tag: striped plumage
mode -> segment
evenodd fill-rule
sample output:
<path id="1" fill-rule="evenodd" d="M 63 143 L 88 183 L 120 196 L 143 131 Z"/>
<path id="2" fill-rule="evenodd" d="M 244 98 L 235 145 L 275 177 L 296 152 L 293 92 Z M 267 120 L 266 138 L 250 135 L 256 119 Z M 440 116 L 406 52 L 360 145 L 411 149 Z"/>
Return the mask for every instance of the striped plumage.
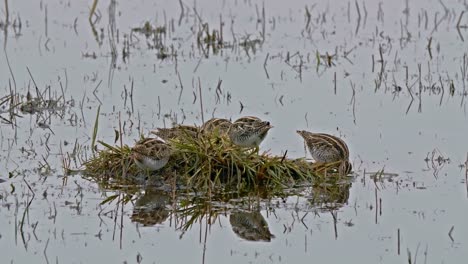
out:
<path id="1" fill-rule="evenodd" d="M 162 168 L 167 164 L 172 153 L 172 150 L 170 146 L 162 140 L 157 138 L 144 138 L 137 142 L 132 149 L 132 157 L 139 168 L 152 171 L 158 170 Z"/>
<path id="2" fill-rule="evenodd" d="M 251 116 L 247 116 L 238 119 L 232 124 L 229 130 L 228 134 L 230 138 L 233 143 L 242 147 L 257 148 L 264 139 L 269 131 L 272 127 L 268 121 L 263 121 L 256 117 Z"/>
<path id="3" fill-rule="evenodd" d="M 204 123 L 201 129 L 204 133 L 212 133 L 216 131 L 220 134 L 224 134 L 228 132 L 229 129 L 232 124 L 229 120 L 222 118 L 212 118 Z"/>
<path id="4" fill-rule="evenodd" d="M 198 127 L 186 125 L 177 125 L 171 128 L 158 128 L 154 130 L 151 130 L 150 133 L 155 135 L 161 138 L 162 139 L 167 140 L 174 139 L 182 137 L 191 137 L 195 138 L 200 131 Z"/>
<path id="5" fill-rule="evenodd" d="M 352 170 L 352 166 L 349 160 L 342 160 L 339 165 L 338 168 L 338 173 L 341 175 L 348 175 Z"/>
<path id="6" fill-rule="evenodd" d="M 341 139 L 337 137 L 328 134 L 320 133 L 313 133 L 306 131 L 302 130 L 296 132 L 303 137 L 308 148 L 313 158 L 316 162 L 327 163 L 334 162 L 342 160 L 349 160 L 349 150 L 345 142 Z"/>
<path id="7" fill-rule="evenodd" d="M 258 125 L 262 123 L 270 123 L 266 121 L 262 121 L 260 118 L 253 116 L 243 116 L 245 117 L 238 118 L 233 124 L 237 123 L 241 123 L 245 125 L 257 126 Z"/>
<path id="8" fill-rule="evenodd" d="M 252 241 L 271 241 L 271 239 L 275 237 L 269 230 L 268 224 L 262 215 L 258 212 L 248 212 L 236 211 L 231 214 L 229 220 L 233 231 L 240 237 L 247 240 Z"/>
<path id="9" fill-rule="evenodd" d="M 349 150 L 345 142 L 341 139 L 335 136 L 323 133 L 314 133 L 302 130 L 298 130 L 297 133 L 302 136 L 312 157 L 316 162 L 321 163 L 327 163 L 340 162 L 338 168 L 340 174 L 347 174 L 351 171 L 352 167 L 349 161 Z"/>

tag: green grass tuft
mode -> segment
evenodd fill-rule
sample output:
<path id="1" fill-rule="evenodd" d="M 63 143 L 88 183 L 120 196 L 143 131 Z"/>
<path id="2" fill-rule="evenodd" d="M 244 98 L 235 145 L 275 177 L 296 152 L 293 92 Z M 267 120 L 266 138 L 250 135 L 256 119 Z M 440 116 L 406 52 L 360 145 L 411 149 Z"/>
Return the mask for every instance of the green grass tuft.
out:
<path id="1" fill-rule="evenodd" d="M 319 167 L 303 159 L 289 159 L 285 156 L 276 156 L 265 152 L 259 154 L 252 150 L 246 149 L 233 144 L 227 137 L 215 133 L 208 135 L 200 133 L 194 137 L 187 135 L 168 141 L 175 151 L 170 161 L 166 167 L 152 175 L 147 172 L 139 170 L 131 158 L 131 148 L 126 145 L 120 147 L 114 146 L 98 141 L 104 148 L 98 152 L 96 156 L 84 164 L 86 175 L 107 186 L 114 184 L 121 185 L 125 183 L 132 183 L 133 176 L 145 174 L 150 177 L 159 177 L 169 182 L 175 179 L 187 189 L 191 189 L 200 192 L 212 194 L 229 191 L 234 191 L 238 192 L 256 189 L 260 187 L 272 190 L 279 190 L 292 187 L 300 183 L 324 182 L 325 177 L 319 173 L 328 167 Z"/>

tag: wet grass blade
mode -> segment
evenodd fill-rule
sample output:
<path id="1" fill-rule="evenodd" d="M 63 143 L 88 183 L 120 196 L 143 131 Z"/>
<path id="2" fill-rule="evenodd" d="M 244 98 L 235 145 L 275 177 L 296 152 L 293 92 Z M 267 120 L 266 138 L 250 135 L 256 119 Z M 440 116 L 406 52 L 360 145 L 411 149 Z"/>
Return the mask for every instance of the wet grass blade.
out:
<path id="1" fill-rule="evenodd" d="M 100 106 L 98 106 L 95 122 L 93 130 L 93 131 L 92 139 L 91 148 L 94 155 L 95 149 L 95 144 L 97 136 L 99 122 Z"/>

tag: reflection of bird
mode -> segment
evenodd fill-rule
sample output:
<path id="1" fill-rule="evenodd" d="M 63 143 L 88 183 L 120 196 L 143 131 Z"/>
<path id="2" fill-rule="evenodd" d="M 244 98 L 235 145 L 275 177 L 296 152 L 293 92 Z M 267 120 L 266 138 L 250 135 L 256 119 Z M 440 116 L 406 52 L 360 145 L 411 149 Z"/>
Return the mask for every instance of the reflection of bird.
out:
<path id="1" fill-rule="evenodd" d="M 341 139 L 337 137 L 328 134 L 320 133 L 313 133 L 306 131 L 302 130 L 298 130 L 297 133 L 303 137 L 311 155 L 314 160 L 319 163 L 330 163 L 339 162 L 338 168 L 341 175 L 345 175 L 352 171 L 352 167 L 349 161 L 349 150 L 345 142 Z"/>
<path id="2" fill-rule="evenodd" d="M 169 202 L 169 198 L 164 192 L 160 191 L 147 191 L 136 200 L 132 215 L 131 217 L 132 221 L 141 223 L 145 226 L 150 226 L 163 223 L 167 219 L 169 215 L 169 210 L 165 207 Z"/>
<path id="3" fill-rule="evenodd" d="M 270 241 L 275 235 L 271 234 L 266 221 L 262 215 L 258 211 L 252 212 L 247 212 L 235 211 L 230 216 L 230 223 L 234 232 L 241 238 L 251 241 Z"/>
<path id="4" fill-rule="evenodd" d="M 167 164 L 172 153 L 172 149 L 168 144 L 161 140 L 156 138 L 144 138 L 137 142 L 132 149 L 132 156 L 135 162 L 139 168 L 152 171 L 161 169 Z"/>
<path id="5" fill-rule="evenodd" d="M 165 140 L 174 139 L 184 137 L 190 137 L 195 138 L 199 132 L 200 131 L 198 127 L 186 125 L 178 125 L 171 128 L 158 128 L 154 130 L 153 130 L 149 132 Z"/>
<path id="6" fill-rule="evenodd" d="M 235 144 L 243 147 L 254 148 L 258 149 L 259 146 L 266 136 L 268 132 L 272 127 L 268 121 L 263 121 L 256 117 L 251 116 L 247 116 L 238 119 L 232 124 L 229 130 L 228 134 L 232 142 Z"/>
<path id="7" fill-rule="evenodd" d="M 317 185 L 312 187 L 311 195 L 308 197 L 308 201 L 310 202 L 313 207 L 320 207 L 324 209 L 328 209 L 333 208 L 337 209 L 347 204 L 350 196 L 350 191 L 352 184 L 352 180 L 347 181 L 342 181 L 335 183 L 337 184 L 330 185 L 326 183 Z"/>
<path id="8" fill-rule="evenodd" d="M 232 123 L 229 120 L 221 118 L 212 118 L 204 123 L 201 129 L 205 133 L 214 133 L 216 130 L 218 134 L 223 134 L 227 133 Z"/>

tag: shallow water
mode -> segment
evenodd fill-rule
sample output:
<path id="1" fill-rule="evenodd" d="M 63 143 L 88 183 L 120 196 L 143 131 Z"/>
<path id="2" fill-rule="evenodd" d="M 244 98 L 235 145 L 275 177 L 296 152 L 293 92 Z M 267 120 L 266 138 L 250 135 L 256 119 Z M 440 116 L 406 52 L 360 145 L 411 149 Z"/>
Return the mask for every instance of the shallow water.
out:
<path id="1" fill-rule="evenodd" d="M 0 64 L 0 88 L 4 97 L 13 92 L 25 97 L 28 91 L 37 98 L 36 87 L 47 98 L 65 97 L 65 106 L 32 114 L 17 111 L 13 118 L 8 112 L 12 104 L 2 103 L 2 171 L 0 187 L 0 244 L 3 259 L 11 263 L 47 262 L 68 263 L 136 262 L 147 263 L 215 262 L 236 263 L 307 263 L 312 261 L 334 263 L 352 260 L 357 263 L 404 263 L 411 257 L 412 263 L 461 263 L 467 256 L 467 185 L 465 175 L 467 121 L 465 90 L 467 57 L 464 63 L 467 16 L 462 15 L 460 31 L 456 27 L 465 4 L 455 1 L 401 1 L 397 3 L 358 3 L 361 20 L 354 2 L 331 1 L 324 3 L 270 1 L 264 4 L 265 20 L 263 31 L 262 2 L 251 1 L 184 2 L 184 15 L 177 1 L 99 2 L 97 11 L 102 17 L 95 23 L 96 37 L 88 21 L 89 3 L 54 1 L 31 2 L 9 1 L 9 26 L 5 27 L 4 11 L 0 20 L 4 52 Z M 348 193 L 345 187 L 343 197 L 329 204 L 315 204 L 312 198 L 317 191 L 307 187 L 296 196 L 260 200 L 260 211 L 274 237 L 269 241 L 248 241 L 232 232 L 229 213 L 222 213 L 234 205 L 218 204 L 221 213 L 210 226 L 204 217 L 185 232 L 180 228 L 185 219 L 172 213 L 171 198 L 155 200 L 164 204 L 158 223 L 149 226 L 133 221 L 134 204 L 128 203 L 122 208 L 113 203 L 100 205 L 103 200 L 114 193 L 76 175 L 63 182 L 62 153 L 72 153 L 76 145 L 83 146 L 79 156 L 91 157 L 90 145 L 98 105 L 100 109 L 98 139 L 112 143 L 121 119 L 123 130 L 123 143 L 131 144 L 143 133 L 155 127 L 170 126 L 171 122 L 198 124 L 214 115 L 234 119 L 243 115 L 257 115 L 275 125 L 260 148 L 279 155 L 287 150 L 291 158 L 305 155 L 302 139 L 294 132 L 298 129 L 326 132 L 341 136 L 348 143 L 355 173 Z M 200 18 L 213 29 L 219 29 L 220 15 L 224 22 L 223 39 L 232 46 L 213 54 L 196 46 Z M 177 51 L 177 57 L 159 58 L 155 41 L 131 30 L 146 23 L 167 28 L 167 35 L 162 37 L 160 46 Z M 246 49 L 240 43 L 247 37 L 260 43 Z M 324 57 L 317 61 L 317 55 L 335 54 L 329 67 Z M 371 176 L 383 169 L 386 174 L 375 181 Z M 81 167 L 81 160 L 76 158 L 71 167 Z M 312 17 L 307 27 L 306 5 Z M 203 97 L 203 116 L 200 110 L 200 89 Z M 123 49 L 128 49 L 129 55 L 123 58 Z M 400 235 L 400 254 L 398 250 L 398 231 Z M 113 61 L 112 48 L 118 53 Z M 450 83 L 456 88 L 451 96 Z"/>

